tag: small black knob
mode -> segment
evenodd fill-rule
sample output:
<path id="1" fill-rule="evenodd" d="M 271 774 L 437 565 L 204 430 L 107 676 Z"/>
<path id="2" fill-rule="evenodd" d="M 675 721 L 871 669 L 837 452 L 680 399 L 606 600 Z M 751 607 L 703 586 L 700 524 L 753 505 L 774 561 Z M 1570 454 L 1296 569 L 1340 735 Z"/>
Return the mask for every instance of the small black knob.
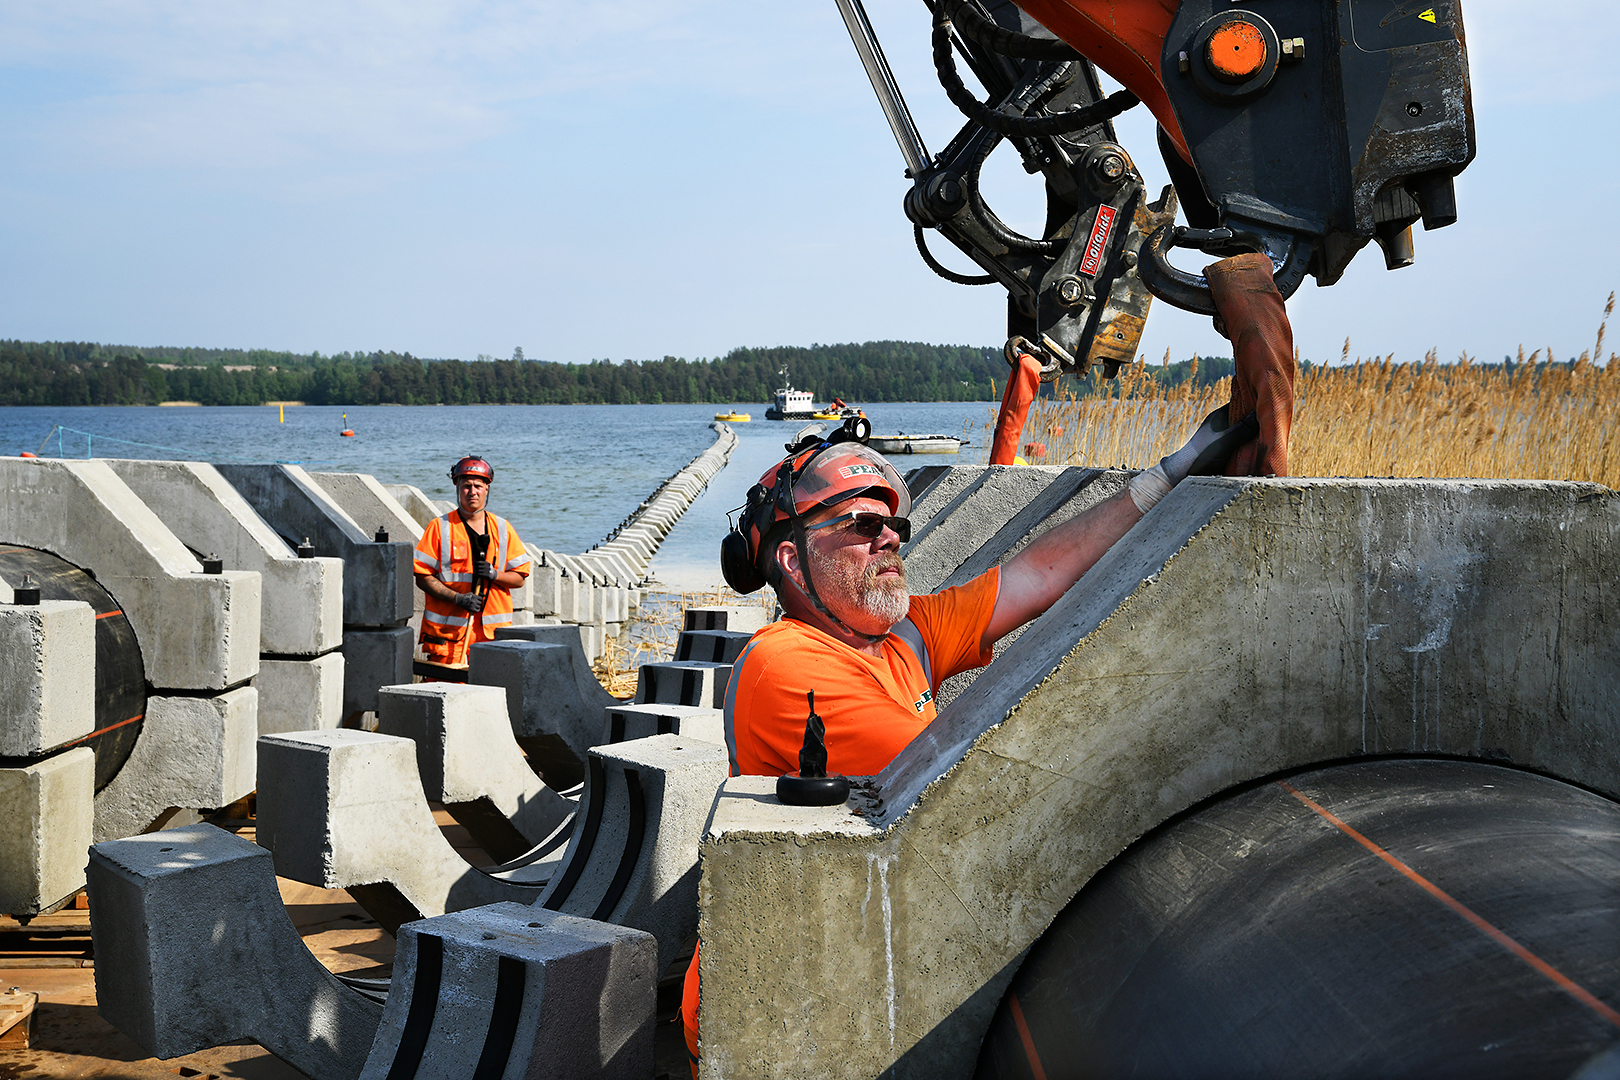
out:
<path id="1" fill-rule="evenodd" d="M 37 606 L 41 601 L 41 590 L 33 580 L 30 574 L 24 573 L 22 584 L 14 589 L 13 604 L 27 606 Z"/>
<path id="2" fill-rule="evenodd" d="M 309 559 L 314 557 L 315 552 L 309 538 L 305 537 L 302 544 L 296 548 L 297 557 L 301 559 Z"/>
<path id="3" fill-rule="evenodd" d="M 379 525 L 375 531 L 374 538 L 374 543 L 385 543 L 389 542 L 389 535 L 384 525 Z"/>
<path id="4" fill-rule="evenodd" d="M 223 571 L 223 560 L 214 553 L 209 556 L 201 560 L 203 573 L 210 575 L 220 575 Z"/>

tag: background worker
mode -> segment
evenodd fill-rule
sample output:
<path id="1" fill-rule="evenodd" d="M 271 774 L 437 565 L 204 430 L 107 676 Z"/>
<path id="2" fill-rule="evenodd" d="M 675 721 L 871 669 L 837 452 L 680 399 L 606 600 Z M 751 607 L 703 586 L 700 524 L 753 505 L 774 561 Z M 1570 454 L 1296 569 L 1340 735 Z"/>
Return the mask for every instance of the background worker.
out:
<path id="1" fill-rule="evenodd" d="M 898 473 L 882 455 L 857 441 L 800 443 L 751 490 L 740 523 L 722 542 L 721 567 L 730 587 L 747 594 L 769 583 L 776 592 L 785 617 L 755 634 L 734 665 L 725 700 L 724 723 L 733 776 L 797 773 L 812 689 L 815 710 L 824 721 L 828 774 L 868 776 L 879 772 L 935 718 L 934 693 L 946 677 L 990 662 L 995 641 L 1046 611 L 1163 496 L 1188 475 L 1215 473 L 1260 431 L 1252 417 L 1233 426 L 1224 407 L 1209 416 L 1186 445 L 1130 480 L 1127 489 L 1048 531 L 1009 560 L 963 585 L 929 595 L 911 596 L 899 550 L 910 535 L 910 495 Z M 686 978 L 682 1012 L 691 1060 L 697 1057 L 698 964 L 695 956 Z"/>
<path id="2" fill-rule="evenodd" d="M 415 549 L 413 569 L 418 587 L 426 595 L 419 643 L 425 656 L 436 663 L 459 665 L 467 663 L 467 651 L 474 642 L 493 640 L 495 628 L 512 624 L 512 589 L 520 587 L 530 571 L 530 559 L 516 531 L 507 520 L 485 510 L 494 468 L 480 456 L 467 456 L 456 462 L 449 474 L 456 487 L 458 507 L 429 523 Z"/>

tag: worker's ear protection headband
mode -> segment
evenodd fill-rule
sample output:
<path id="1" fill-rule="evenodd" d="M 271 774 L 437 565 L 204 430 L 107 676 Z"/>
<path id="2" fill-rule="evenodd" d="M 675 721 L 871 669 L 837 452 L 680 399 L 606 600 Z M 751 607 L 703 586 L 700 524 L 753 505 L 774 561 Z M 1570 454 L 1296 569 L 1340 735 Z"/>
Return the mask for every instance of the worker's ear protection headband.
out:
<path id="1" fill-rule="evenodd" d="M 721 542 L 720 560 L 723 577 L 731 588 L 742 594 L 753 593 L 768 584 L 767 574 L 759 567 L 763 544 L 773 525 L 779 520 L 791 520 L 795 515 L 794 484 L 822 450 L 839 443 L 853 441 L 865 444 L 871 429 L 870 421 L 863 416 L 849 418 L 827 438 L 822 439 L 818 425 L 802 430 L 795 442 L 785 445 L 788 454 L 776 468 L 774 484 L 769 488 L 758 482 L 748 491 L 746 504 L 735 511 L 741 515 Z"/>

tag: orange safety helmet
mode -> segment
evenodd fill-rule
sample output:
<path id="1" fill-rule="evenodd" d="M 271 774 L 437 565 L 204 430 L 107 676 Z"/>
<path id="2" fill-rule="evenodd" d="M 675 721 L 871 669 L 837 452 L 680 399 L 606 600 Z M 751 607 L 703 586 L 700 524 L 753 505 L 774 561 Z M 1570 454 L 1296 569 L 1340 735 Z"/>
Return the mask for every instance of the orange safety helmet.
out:
<path id="1" fill-rule="evenodd" d="M 467 455 L 453 465 L 449 475 L 454 482 L 465 476 L 470 476 L 483 479 L 487 483 L 492 483 L 494 474 L 493 467 L 483 458 L 473 455 Z"/>
<path id="2" fill-rule="evenodd" d="M 721 542 L 721 569 L 728 584 L 737 592 L 747 594 L 775 581 L 779 572 L 775 562 L 773 536 L 780 542 L 784 526 L 822 508 L 863 496 L 884 500 L 892 516 L 907 517 L 912 501 L 903 479 L 883 455 L 853 438 L 826 442 L 815 436 L 791 447 L 789 456 L 770 468 L 750 491 L 738 522 Z M 834 432 L 834 439 L 845 432 Z"/>

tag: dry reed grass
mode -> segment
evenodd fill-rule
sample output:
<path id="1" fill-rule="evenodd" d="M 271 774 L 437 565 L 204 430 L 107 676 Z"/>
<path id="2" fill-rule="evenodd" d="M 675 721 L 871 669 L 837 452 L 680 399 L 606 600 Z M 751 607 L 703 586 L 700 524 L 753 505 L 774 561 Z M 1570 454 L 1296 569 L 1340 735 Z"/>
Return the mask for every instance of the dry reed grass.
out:
<path id="1" fill-rule="evenodd" d="M 1576 480 L 1620 488 L 1620 357 L 1612 352 L 1601 362 L 1606 326 L 1616 300 L 1611 293 L 1593 348 L 1568 365 L 1545 364 L 1542 349 L 1526 355 L 1521 346 L 1514 366 L 1482 367 L 1465 354 L 1455 363 L 1441 365 L 1432 349 L 1421 362 L 1395 363 L 1393 356 L 1349 362 L 1350 341 L 1346 340 L 1341 365 L 1316 367 L 1298 377 L 1289 469 L 1296 476 L 1454 477 Z M 1118 397 L 1080 397 L 1071 390 L 1033 403 L 1025 427 L 1024 444 L 1045 443 L 1045 455 L 1025 455 L 1031 462 L 1144 468 L 1179 446 L 1206 414 L 1230 398 L 1229 378 L 1204 387 L 1161 385 L 1152 368 L 1140 361 L 1120 371 Z M 986 428 L 993 431 L 995 407 Z"/>
<path id="2" fill-rule="evenodd" d="M 671 660 L 684 622 L 684 613 L 689 607 L 724 605 L 759 605 L 774 610 L 775 596 L 769 590 L 745 597 L 722 585 L 706 591 L 650 592 L 645 595 L 637 612 L 618 638 L 605 640 L 603 652 L 592 667 L 598 679 L 609 693 L 622 698 L 632 697 L 635 693 L 640 665 L 645 663 Z"/>

